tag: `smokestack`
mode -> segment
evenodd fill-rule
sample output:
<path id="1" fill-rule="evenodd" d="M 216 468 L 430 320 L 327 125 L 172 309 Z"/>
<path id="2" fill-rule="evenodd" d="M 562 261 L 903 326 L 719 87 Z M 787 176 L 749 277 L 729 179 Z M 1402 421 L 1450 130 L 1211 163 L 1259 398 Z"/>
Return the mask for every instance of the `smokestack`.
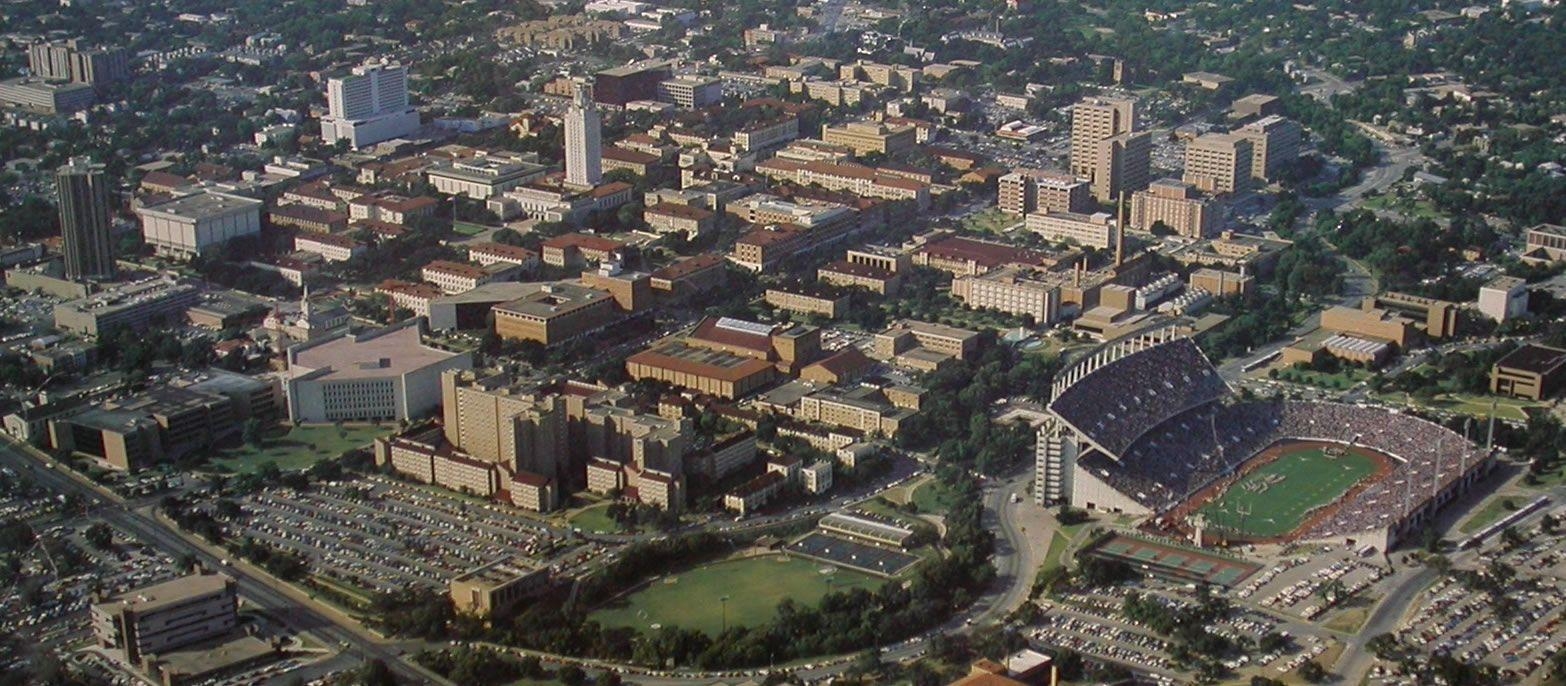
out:
<path id="1" fill-rule="evenodd" d="M 1115 266 L 1118 268 L 1123 266 L 1124 258 L 1124 228 L 1125 224 L 1124 211 L 1124 205 L 1125 197 L 1124 190 L 1120 191 L 1116 216 L 1116 245 Z"/>

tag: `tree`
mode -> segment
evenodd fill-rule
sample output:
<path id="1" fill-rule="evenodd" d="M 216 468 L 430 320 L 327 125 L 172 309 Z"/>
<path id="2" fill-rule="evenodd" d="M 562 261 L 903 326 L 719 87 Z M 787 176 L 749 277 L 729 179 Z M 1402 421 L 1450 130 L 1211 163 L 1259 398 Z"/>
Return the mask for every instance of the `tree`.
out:
<path id="1" fill-rule="evenodd" d="M 101 522 L 97 522 L 89 526 L 84 533 L 84 539 L 95 548 L 102 550 L 107 550 L 112 546 L 113 540 L 113 531 L 109 526 Z"/>
<path id="2" fill-rule="evenodd" d="M 398 686 L 398 681 L 387 665 L 381 659 L 374 659 L 364 665 L 360 670 L 355 681 L 360 686 Z"/>
<path id="3" fill-rule="evenodd" d="M 558 670 L 557 677 L 561 683 L 567 686 L 583 686 L 586 682 L 586 674 L 581 668 L 575 665 L 565 665 Z"/>
<path id="4" fill-rule="evenodd" d="M 262 441 L 262 425 L 259 419 L 252 417 L 247 419 L 243 422 L 241 435 L 242 439 L 245 444 L 254 448 L 260 448 Z"/>
<path id="5" fill-rule="evenodd" d="M 1300 666 L 1299 671 L 1300 677 L 1310 683 L 1319 683 L 1326 679 L 1327 675 L 1326 671 L 1322 665 L 1316 660 L 1309 660 Z"/>

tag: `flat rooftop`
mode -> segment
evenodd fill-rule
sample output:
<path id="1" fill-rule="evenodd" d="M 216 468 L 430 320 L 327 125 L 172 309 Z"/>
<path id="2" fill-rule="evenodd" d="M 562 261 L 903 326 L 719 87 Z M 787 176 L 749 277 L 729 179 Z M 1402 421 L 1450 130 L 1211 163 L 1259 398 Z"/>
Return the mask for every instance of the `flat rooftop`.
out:
<path id="1" fill-rule="evenodd" d="M 94 605 L 115 611 L 125 609 L 144 614 L 199 597 L 216 594 L 224 591 L 233 580 L 226 575 L 214 573 L 203 573 L 190 575 L 118 594 L 103 602 Z"/>
<path id="2" fill-rule="evenodd" d="M 1526 344 L 1507 355 L 1497 362 L 1497 367 L 1519 370 L 1540 374 L 1550 373 L 1566 365 L 1566 349 L 1557 348 L 1535 344 Z"/>
<path id="3" fill-rule="evenodd" d="M 535 290 L 516 299 L 497 306 L 497 310 L 544 318 L 554 317 L 566 311 L 589 305 L 613 298 L 608 292 L 565 282 L 534 284 Z"/>
<path id="4" fill-rule="evenodd" d="M 208 191 L 203 191 L 140 209 L 142 213 L 168 216 L 177 218 L 198 220 L 223 216 L 249 210 L 258 210 L 263 203 L 259 200 L 233 195 Z"/>
<path id="5" fill-rule="evenodd" d="M 330 370 L 321 380 L 335 378 L 394 377 L 457 357 L 458 354 L 424 345 L 417 326 L 402 326 L 364 334 L 332 338 L 318 344 L 300 347 L 290 352 L 290 371 L 296 376 L 318 370 Z"/>

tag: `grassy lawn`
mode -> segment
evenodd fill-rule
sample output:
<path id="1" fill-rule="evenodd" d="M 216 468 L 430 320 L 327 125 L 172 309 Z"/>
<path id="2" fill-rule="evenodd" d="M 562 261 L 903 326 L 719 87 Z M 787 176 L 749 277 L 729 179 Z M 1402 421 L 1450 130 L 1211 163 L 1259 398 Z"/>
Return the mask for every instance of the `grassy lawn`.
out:
<path id="1" fill-rule="evenodd" d="M 1351 452 L 1335 457 L 1329 456 L 1321 449 L 1309 449 L 1284 455 L 1244 477 L 1199 510 L 1212 526 L 1238 530 L 1250 535 L 1266 537 L 1286 534 L 1298 528 L 1310 511 L 1341 497 L 1357 483 L 1375 471 L 1376 463 L 1372 457 Z"/>
<path id="2" fill-rule="evenodd" d="M 1459 525 L 1458 531 L 1465 534 L 1471 534 L 1499 520 L 1527 503 L 1532 498 L 1515 495 L 1504 495 L 1492 498 Z M 1506 506 L 1509 500 L 1512 507 Z"/>
<path id="3" fill-rule="evenodd" d="M 1383 401 L 1395 404 L 1422 405 L 1433 409 L 1484 418 L 1488 418 L 1491 410 L 1491 402 L 1495 402 L 1496 419 L 1520 422 L 1526 422 L 1528 418 L 1527 409 L 1541 407 L 1540 403 L 1518 399 L 1469 394 L 1439 394 L 1426 403 L 1404 392 L 1379 395 Z"/>
<path id="4" fill-rule="evenodd" d="M 889 501 L 876 497 L 856 504 L 853 508 L 895 521 L 905 526 L 914 526 L 927 523 L 899 509 Z"/>
<path id="5" fill-rule="evenodd" d="M 1061 556 L 1070 543 L 1070 537 L 1058 531 L 1053 533 L 1041 567 L 1040 571 L 1048 570 L 1063 566 Z"/>
<path id="6" fill-rule="evenodd" d="M 1001 234 L 1008 228 L 1022 222 L 1020 218 L 1007 215 L 998 208 L 990 208 L 981 212 L 971 215 L 962 221 L 960 225 L 964 230 L 982 233 Z"/>
<path id="7" fill-rule="evenodd" d="M 1430 201 L 1422 199 L 1413 199 L 1397 195 L 1382 195 L 1367 200 L 1362 204 L 1367 208 L 1375 210 L 1396 212 L 1413 219 L 1437 219 L 1445 217 Z"/>
<path id="8" fill-rule="evenodd" d="M 214 469 L 242 474 L 255 472 L 265 463 L 272 462 L 285 471 L 307 468 L 324 459 L 334 458 L 349 450 L 366 446 L 375 438 L 388 435 L 394 431 L 393 426 L 343 426 L 340 435 L 337 427 L 330 425 L 310 425 L 290 428 L 285 432 L 268 433 L 259 447 L 245 445 L 224 451 L 209 462 Z"/>
<path id="9" fill-rule="evenodd" d="M 828 591 L 828 578 L 834 591 L 853 586 L 874 589 L 884 582 L 876 577 L 811 561 L 779 555 L 721 561 L 656 579 L 647 587 L 610 603 L 592 614 L 591 618 L 606 626 L 624 626 L 647 630 L 654 624 L 700 630 L 714 637 L 722 632 L 725 603 L 730 626 L 755 626 L 769 621 L 775 614 L 778 603 L 787 598 L 807 606 L 816 604 Z M 821 574 L 822 569 L 834 570 L 829 574 Z M 719 599 L 728 595 L 727 603 Z"/>
<path id="10" fill-rule="evenodd" d="M 1281 380 L 1324 388 L 1345 390 L 1373 376 L 1373 372 L 1364 369 L 1352 368 L 1346 368 L 1339 372 L 1331 374 L 1307 369 L 1288 368 L 1280 371 L 1277 378 Z"/>
<path id="11" fill-rule="evenodd" d="M 941 514 L 946 512 L 952 507 L 954 495 L 950 491 L 948 487 L 936 480 L 931 479 L 914 490 L 912 496 L 912 501 L 921 513 Z"/>
<path id="12" fill-rule="evenodd" d="M 458 221 L 453 222 L 453 231 L 458 234 L 466 236 L 476 236 L 485 232 L 488 227 L 470 223 Z"/>
<path id="13" fill-rule="evenodd" d="M 619 523 L 610 518 L 607 513 L 610 503 L 605 502 L 600 504 L 585 508 L 570 517 L 569 525 L 588 533 L 614 534 L 624 531 Z"/>

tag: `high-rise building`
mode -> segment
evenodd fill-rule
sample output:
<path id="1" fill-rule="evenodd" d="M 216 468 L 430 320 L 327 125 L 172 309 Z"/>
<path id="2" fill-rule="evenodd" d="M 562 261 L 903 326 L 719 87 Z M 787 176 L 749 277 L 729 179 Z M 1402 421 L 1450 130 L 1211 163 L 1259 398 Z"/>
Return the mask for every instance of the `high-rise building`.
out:
<path id="1" fill-rule="evenodd" d="M 84 158 L 75 158 L 57 171 L 56 179 L 66 277 L 73 280 L 111 278 L 114 272 L 114 264 L 111 251 L 110 190 L 103 166 Z"/>
<path id="2" fill-rule="evenodd" d="M 75 39 L 61 43 L 38 42 L 28 46 L 29 69 L 33 76 L 48 80 L 85 83 L 94 85 L 128 79 L 130 75 L 130 55 L 124 48 L 103 48 L 83 50 Z"/>
<path id="3" fill-rule="evenodd" d="M 1298 159 L 1302 132 L 1300 125 L 1293 121 L 1277 115 L 1270 115 L 1237 129 L 1234 133 L 1251 141 L 1253 147 L 1252 178 L 1273 182 Z"/>
<path id="4" fill-rule="evenodd" d="M 353 69 L 350 75 L 328 79 L 328 114 L 321 119 L 322 138 L 329 141 L 347 140 L 355 149 L 415 133 L 419 126 L 419 114 L 409 105 L 406 68 L 396 62 L 367 62 Z"/>
<path id="5" fill-rule="evenodd" d="M 592 87 L 584 83 L 578 83 L 570 106 L 565 116 L 565 167 L 567 184 L 582 187 L 596 187 L 602 180 L 601 118 L 593 98 Z"/>
<path id="6" fill-rule="evenodd" d="M 1129 193 L 1147 187 L 1151 142 L 1146 132 L 1137 133 L 1136 100 L 1127 98 L 1089 98 L 1073 106 L 1070 148 L 1070 170 L 1073 175 L 1089 180 L 1095 198 L 1102 202 L 1114 201 L 1122 192 Z"/>
<path id="7" fill-rule="evenodd" d="M 1250 139 L 1234 134 L 1206 134 L 1191 141 L 1187 147 L 1183 180 L 1208 193 L 1235 193 L 1247 191 L 1251 185 L 1253 146 Z"/>
<path id="8" fill-rule="evenodd" d="M 1151 151 L 1151 133 L 1143 131 L 1122 133 L 1098 142 L 1094 174 L 1091 181 L 1092 196 L 1101 202 L 1115 202 L 1122 196 L 1144 189 L 1148 186 L 1150 175 Z"/>

